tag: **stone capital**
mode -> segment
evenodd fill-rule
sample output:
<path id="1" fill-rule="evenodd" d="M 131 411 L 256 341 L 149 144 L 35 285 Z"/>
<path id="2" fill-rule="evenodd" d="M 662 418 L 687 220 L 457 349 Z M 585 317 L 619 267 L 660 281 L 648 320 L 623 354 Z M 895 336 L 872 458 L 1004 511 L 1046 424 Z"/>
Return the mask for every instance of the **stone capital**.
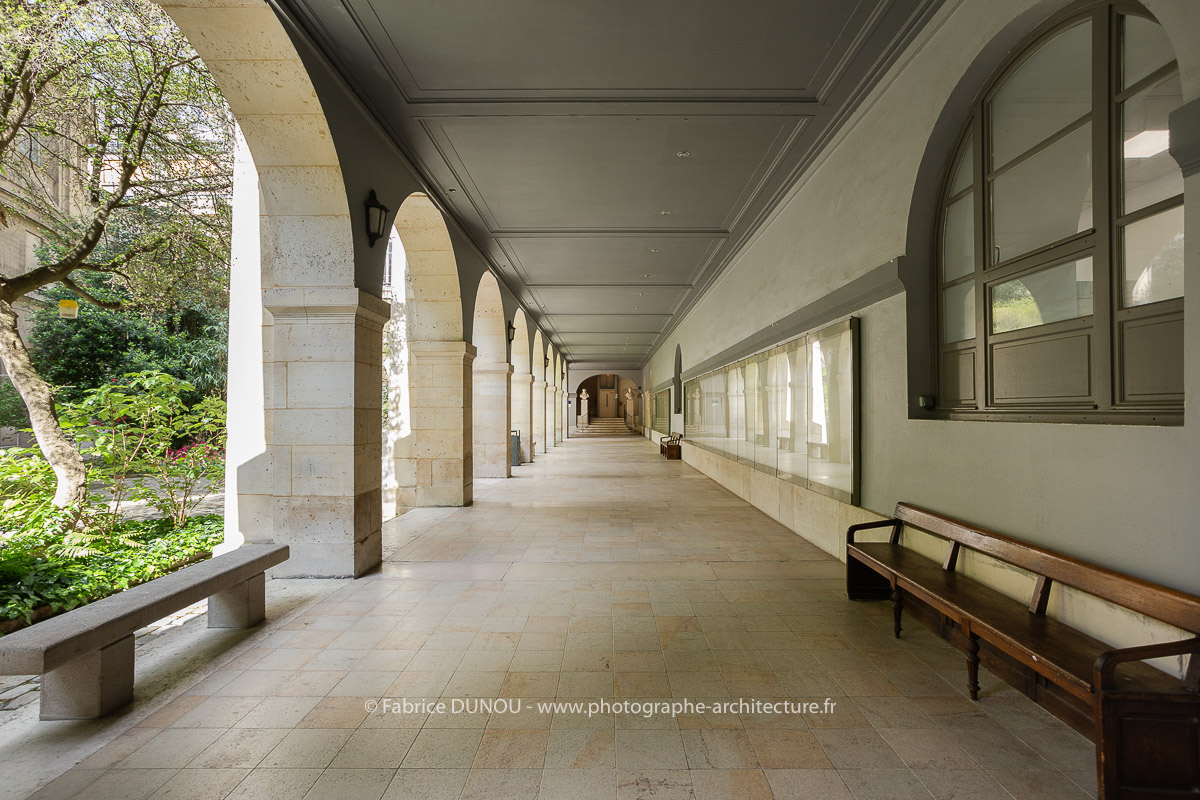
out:
<path id="1" fill-rule="evenodd" d="M 463 364 L 470 365 L 475 359 L 477 351 L 474 346 L 464 341 L 432 341 L 418 340 L 409 342 L 410 359 L 415 363 L 430 364 Z"/>
<path id="2" fill-rule="evenodd" d="M 515 384 L 528 385 L 532 385 L 533 381 L 533 376 L 528 373 L 522 373 L 514 372 L 511 376 L 511 381 Z"/>
<path id="3" fill-rule="evenodd" d="M 356 317 L 381 326 L 390 318 L 390 305 L 383 300 L 354 287 L 276 287 L 263 290 L 263 306 L 278 320 L 321 322 L 336 322 Z"/>
<path id="4" fill-rule="evenodd" d="M 507 363 L 487 362 L 478 362 L 473 365 L 473 372 L 478 375 L 488 374 L 486 375 L 507 376 L 512 375 L 514 369 L 512 365 Z"/>

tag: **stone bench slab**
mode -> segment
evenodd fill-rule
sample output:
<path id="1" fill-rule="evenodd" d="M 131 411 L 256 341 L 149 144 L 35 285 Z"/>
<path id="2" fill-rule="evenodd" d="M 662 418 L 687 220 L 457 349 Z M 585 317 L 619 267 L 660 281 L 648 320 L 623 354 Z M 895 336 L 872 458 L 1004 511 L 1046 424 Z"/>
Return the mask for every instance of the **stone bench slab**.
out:
<path id="1" fill-rule="evenodd" d="M 235 550 L 155 579 L 0 638 L 0 674 L 44 674 L 120 640 L 146 625 L 175 611 L 243 583 L 288 559 L 290 550 L 286 545 L 248 544 Z"/>

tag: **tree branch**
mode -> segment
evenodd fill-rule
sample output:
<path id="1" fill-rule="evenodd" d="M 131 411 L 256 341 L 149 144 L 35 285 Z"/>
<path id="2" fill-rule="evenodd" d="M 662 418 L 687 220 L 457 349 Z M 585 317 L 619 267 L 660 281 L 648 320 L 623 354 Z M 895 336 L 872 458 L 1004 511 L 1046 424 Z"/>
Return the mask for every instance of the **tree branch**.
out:
<path id="1" fill-rule="evenodd" d="M 108 310 L 117 311 L 123 310 L 125 306 L 124 303 L 104 300 L 97 298 L 79 285 L 70 278 L 63 278 L 61 282 L 74 293 L 85 300 L 97 306 Z"/>

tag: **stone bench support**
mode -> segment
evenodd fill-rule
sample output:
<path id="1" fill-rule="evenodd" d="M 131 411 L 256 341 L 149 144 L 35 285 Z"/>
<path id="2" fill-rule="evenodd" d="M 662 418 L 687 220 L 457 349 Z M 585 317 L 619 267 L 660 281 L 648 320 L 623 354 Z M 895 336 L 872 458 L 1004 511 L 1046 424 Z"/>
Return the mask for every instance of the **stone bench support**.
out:
<path id="1" fill-rule="evenodd" d="M 134 665 L 134 633 L 154 621 L 209 597 L 209 628 L 251 627 L 265 619 L 265 571 L 289 558 L 287 545 L 251 544 L 169 574 L 0 638 L 0 674 L 17 675 L 43 674 L 40 715 L 43 720 L 88 719 L 104 716 L 133 700 Z"/>

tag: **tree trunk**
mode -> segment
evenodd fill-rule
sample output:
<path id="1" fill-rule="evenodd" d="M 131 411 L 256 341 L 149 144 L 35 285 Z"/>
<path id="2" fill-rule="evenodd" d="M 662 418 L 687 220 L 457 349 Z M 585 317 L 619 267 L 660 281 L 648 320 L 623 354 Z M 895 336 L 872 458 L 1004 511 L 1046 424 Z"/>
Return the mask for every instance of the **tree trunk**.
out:
<path id="1" fill-rule="evenodd" d="M 31 362 L 27 348 L 19 335 L 16 312 L 9 303 L 0 300 L 0 357 L 13 384 L 25 403 L 38 445 L 56 475 L 57 485 L 53 503 L 60 508 L 84 500 L 86 493 L 86 474 L 83 460 L 79 452 L 68 439 L 59 425 L 55 414 L 53 395 L 49 385 L 39 377 Z"/>

